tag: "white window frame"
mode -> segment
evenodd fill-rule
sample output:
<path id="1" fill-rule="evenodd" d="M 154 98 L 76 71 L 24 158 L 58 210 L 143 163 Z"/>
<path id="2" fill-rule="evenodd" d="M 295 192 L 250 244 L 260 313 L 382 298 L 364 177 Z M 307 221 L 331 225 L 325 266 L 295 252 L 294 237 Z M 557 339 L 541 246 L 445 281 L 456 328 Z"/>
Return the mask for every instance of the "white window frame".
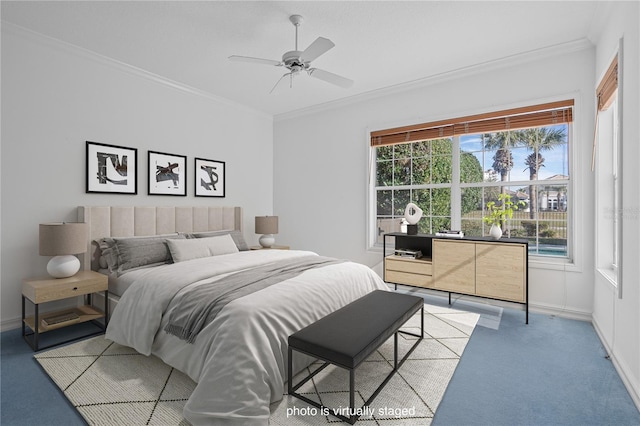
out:
<path id="1" fill-rule="evenodd" d="M 619 213 L 621 208 L 620 204 L 619 155 L 619 108 L 617 95 L 608 110 L 598 112 L 598 153 L 596 163 L 596 237 L 595 246 L 596 266 L 598 270 L 615 288 L 618 284 L 619 276 L 618 266 L 619 262 L 620 230 Z"/>
<path id="2" fill-rule="evenodd" d="M 529 255 L 534 265 L 543 265 L 555 269 L 553 265 L 557 265 L 562 269 L 567 269 L 563 265 L 576 265 L 576 259 L 575 247 L 577 243 L 575 229 L 576 208 L 577 202 L 574 189 L 576 180 L 571 178 L 574 174 L 573 168 L 574 136 L 574 123 L 568 123 L 568 163 L 569 179 L 557 182 L 567 185 L 567 197 L 569 201 L 567 216 L 567 256 L 544 256 L 533 254 Z M 382 244 L 378 242 L 376 194 L 376 148 L 367 143 L 369 162 L 368 192 L 367 251 L 382 252 Z M 452 184 L 433 184 L 428 187 L 451 187 L 451 223 L 452 229 L 460 229 L 461 223 L 460 197 L 462 188 L 467 187 L 486 187 L 494 185 L 486 182 L 472 183 L 460 183 L 460 155 L 455 155 L 452 160 Z M 459 136 L 452 136 L 452 153 L 460 153 L 460 143 Z M 506 186 L 528 186 L 531 182 L 527 180 L 521 181 L 506 182 Z M 494 186 L 503 186 L 505 183 L 497 182 Z M 370 140 L 370 133 L 368 132 L 367 142 Z M 393 185 L 387 189 L 397 189 Z M 543 183 L 539 179 L 538 183 Z"/>

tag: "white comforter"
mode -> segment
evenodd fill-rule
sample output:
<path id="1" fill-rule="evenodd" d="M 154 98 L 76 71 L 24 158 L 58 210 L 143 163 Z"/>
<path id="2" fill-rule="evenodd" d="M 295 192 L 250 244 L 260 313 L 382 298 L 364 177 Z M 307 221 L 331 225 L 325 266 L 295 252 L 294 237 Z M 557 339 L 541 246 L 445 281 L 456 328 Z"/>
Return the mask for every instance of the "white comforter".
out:
<path id="1" fill-rule="evenodd" d="M 364 265 L 348 262 L 309 270 L 295 277 L 229 303 L 210 324 L 201 331 L 194 344 L 189 344 L 162 331 L 168 319 L 162 315 L 170 308 L 174 296 L 215 276 L 220 276 L 255 266 L 286 258 L 314 254 L 306 251 L 260 250 L 212 257 L 156 267 L 137 272 L 140 276 L 123 295 L 115 308 L 105 337 L 120 344 L 134 348 L 142 354 L 154 354 L 170 365 L 189 375 L 198 384 L 184 408 L 184 417 L 194 425 L 222 425 L 226 424 L 267 425 L 270 413 L 270 405 L 282 400 L 287 371 L 287 339 L 289 335 L 333 311 L 376 289 L 388 289 L 380 277 Z M 294 372 L 303 368 L 310 360 L 297 354 L 294 360 Z M 194 283 L 180 290 L 188 282 Z"/>

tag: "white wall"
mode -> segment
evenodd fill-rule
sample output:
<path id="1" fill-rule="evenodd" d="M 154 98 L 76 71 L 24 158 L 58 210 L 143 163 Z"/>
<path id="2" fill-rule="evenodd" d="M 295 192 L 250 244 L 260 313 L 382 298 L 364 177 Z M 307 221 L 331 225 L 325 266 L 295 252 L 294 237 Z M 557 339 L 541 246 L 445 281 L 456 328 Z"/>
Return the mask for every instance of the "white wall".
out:
<path id="1" fill-rule="evenodd" d="M 600 78 L 608 67 L 613 56 L 617 52 L 619 38 L 624 37 L 623 73 L 622 90 L 618 95 L 622 100 L 623 117 L 622 148 L 623 155 L 621 180 L 623 188 L 621 221 L 622 225 L 622 298 L 618 298 L 618 292 L 605 277 L 596 271 L 593 322 L 613 361 L 637 405 L 640 406 L 640 227 L 640 169 L 638 165 L 640 158 L 640 127 L 638 119 L 640 115 L 640 88 L 639 84 L 640 66 L 640 37 L 639 33 L 640 11 L 640 4 L 636 2 L 612 2 L 604 20 L 603 31 L 599 36 L 596 48 L 595 75 Z"/>
<path id="2" fill-rule="evenodd" d="M 590 166 L 593 126 L 594 48 L 589 42 L 572 44 L 531 56 L 525 55 L 500 63 L 479 67 L 381 96 L 368 96 L 301 113 L 278 116 L 274 124 L 274 208 L 280 219 L 279 241 L 292 247 L 310 249 L 326 255 L 347 258 L 372 266 L 381 262 L 382 252 L 368 251 L 366 245 L 368 173 L 368 131 L 385 128 L 568 98 L 576 98 L 571 177 L 575 185 L 573 195 L 577 222 L 574 226 L 576 264 L 572 265 L 548 265 L 532 262 L 530 270 L 530 302 L 533 308 L 549 310 L 588 319 L 592 313 L 593 297 L 593 181 Z"/>
<path id="3" fill-rule="evenodd" d="M 256 243 L 253 227 L 254 215 L 272 214 L 272 146 L 273 120 L 271 116 L 185 88 L 171 87 L 166 81 L 90 53 L 3 23 L 2 30 L 2 146 L 1 180 L 2 184 L 1 277 L 1 320 L 3 328 L 17 326 L 20 318 L 20 291 L 22 278 L 46 275 L 47 258 L 38 255 L 38 223 L 54 221 L 75 221 L 77 205 L 201 205 L 224 206 L 239 205 L 244 208 L 244 231 L 250 242 Z M 138 148 L 138 195 L 85 194 L 85 144 L 86 140 Z M 147 150 L 187 155 L 187 197 L 147 196 Z M 226 161 L 226 198 L 194 198 L 194 157 Z"/>

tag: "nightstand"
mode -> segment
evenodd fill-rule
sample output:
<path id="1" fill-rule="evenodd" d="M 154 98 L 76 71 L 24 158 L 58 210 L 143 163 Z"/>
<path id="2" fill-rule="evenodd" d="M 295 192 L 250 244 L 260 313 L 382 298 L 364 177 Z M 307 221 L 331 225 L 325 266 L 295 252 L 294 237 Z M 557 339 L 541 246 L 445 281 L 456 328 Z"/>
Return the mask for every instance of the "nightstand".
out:
<path id="1" fill-rule="evenodd" d="M 271 247 L 267 248 L 260 246 L 252 246 L 251 245 L 250 250 L 265 250 L 274 249 L 285 250 L 289 250 L 290 248 L 289 246 L 277 245 L 272 245 Z"/>
<path id="2" fill-rule="evenodd" d="M 37 351 L 45 348 L 39 346 L 39 334 L 76 324 L 92 321 L 101 330 L 47 346 L 48 347 L 103 333 L 108 323 L 108 279 L 106 275 L 91 271 L 81 271 L 72 277 L 59 279 L 54 278 L 30 279 L 23 280 L 22 291 L 22 336 L 33 349 Z M 39 311 L 40 304 L 85 295 L 85 305 L 54 312 L 48 312 L 41 315 Z M 103 312 L 91 306 L 91 294 L 104 291 L 105 303 Z M 25 298 L 34 304 L 34 316 L 25 317 Z M 31 329 L 32 333 L 26 334 L 26 326 Z M 104 318 L 104 323 L 94 321 L 100 318 Z"/>

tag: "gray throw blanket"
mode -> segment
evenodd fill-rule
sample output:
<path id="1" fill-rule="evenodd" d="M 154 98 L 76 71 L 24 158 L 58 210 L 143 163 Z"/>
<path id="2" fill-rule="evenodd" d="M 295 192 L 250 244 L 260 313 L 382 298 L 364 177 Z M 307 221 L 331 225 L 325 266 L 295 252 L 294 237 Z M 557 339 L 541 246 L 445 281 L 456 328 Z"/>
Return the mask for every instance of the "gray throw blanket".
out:
<path id="1" fill-rule="evenodd" d="M 219 312 L 229 303 L 234 300 L 296 276 L 309 269 L 345 262 L 344 260 L 312 255 L 278 261 L 232 274 L 218 280 L 202 284 L 191 290 L 180 295 L 169 315 L 169 321 L 164 331 L 192 344 L 201 330 L 214 319 Z"/>

